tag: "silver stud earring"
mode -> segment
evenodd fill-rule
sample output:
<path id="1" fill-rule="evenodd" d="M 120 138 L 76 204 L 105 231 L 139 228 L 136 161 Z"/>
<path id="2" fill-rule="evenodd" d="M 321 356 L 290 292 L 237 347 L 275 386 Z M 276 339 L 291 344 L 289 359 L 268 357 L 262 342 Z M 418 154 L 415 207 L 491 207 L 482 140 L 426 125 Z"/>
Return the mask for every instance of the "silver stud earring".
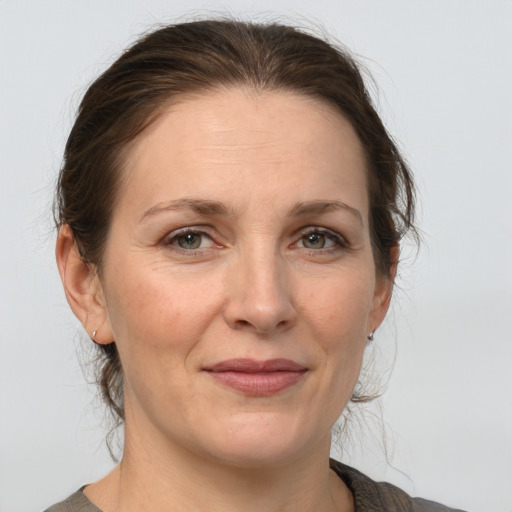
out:
<path id="1" fill-rule="evenodd" d="M 374 340 L 374 332 L 376 331 L 372 331 L 367 337 L 367 339 L 370 343 L 371 342 Z"/>
<path id="2" fill-rule="evenodd" d="M 96 337 L 97 331 L 98 330 L 94 330 L 92 333 L 92 338 L 94 339 Z"/>

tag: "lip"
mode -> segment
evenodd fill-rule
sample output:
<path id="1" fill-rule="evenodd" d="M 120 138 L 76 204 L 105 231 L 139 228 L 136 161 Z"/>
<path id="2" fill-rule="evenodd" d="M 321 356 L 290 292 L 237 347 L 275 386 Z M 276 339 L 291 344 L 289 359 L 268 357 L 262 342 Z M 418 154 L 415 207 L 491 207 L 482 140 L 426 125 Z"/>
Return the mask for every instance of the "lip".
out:
<path id="1" fill-rule="evenodd" d="M 300 364 L 288 359 L 255 360 L 251 359 L 231 359 L 203 368 L 217 382 L 250 396 L 269 396 L 280 392 L 298 383 L 305 375 L 308 369 Z"/>

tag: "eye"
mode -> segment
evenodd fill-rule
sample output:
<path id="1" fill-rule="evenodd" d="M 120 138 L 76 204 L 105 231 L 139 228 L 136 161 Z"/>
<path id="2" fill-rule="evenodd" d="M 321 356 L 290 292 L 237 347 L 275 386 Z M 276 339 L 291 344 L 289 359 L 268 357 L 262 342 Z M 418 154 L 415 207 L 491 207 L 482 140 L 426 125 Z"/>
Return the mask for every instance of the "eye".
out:
<path id="1" fill-rule="evenodd" d="M 166 244 L 185 251 L 191 251 L 209 248 L 215 245 L 213 241 L 209 235 L 203 232 L 195 230 L 186 229 L 173 233 L 166 240 Z"/>
<path id="2" fill-rule="evenodd" d="M 345 239 L 340 235 L 332 231 L 318 228 L 312 228 L 303 233 L 297 244 L 298 247 L 314 251 L 317 250 L 334 250 L 345 247 L 347 246 Z"/>
<path id="3" fill-rule="evenodd" d="M 177 245 L 184 249 L 196 249 L 200 247 L 202 242 L 202 235 L 199 233 L 187 233 L 177 237 L 176 240 Z"/>
<path id="4" fill-rule="evenodd" d="M 304 247 L 310 249 L 321 249 L 325 248 L 327 244 L 333 245 L 332 240 L 329 240 L 324 234 L 320 233 L 310 233 L 303 236 L 301 240 Z"/>

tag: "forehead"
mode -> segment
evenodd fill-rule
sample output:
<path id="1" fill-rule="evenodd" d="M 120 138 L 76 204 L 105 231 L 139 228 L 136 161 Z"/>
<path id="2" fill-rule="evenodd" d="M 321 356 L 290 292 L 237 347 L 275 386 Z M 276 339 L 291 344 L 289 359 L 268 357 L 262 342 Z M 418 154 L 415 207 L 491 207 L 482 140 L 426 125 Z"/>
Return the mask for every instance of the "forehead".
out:
<path id="1" fill-rule="evenodd" d="M 360 205 L 366 202 L 366 169 L 364 153 L 358 137 L 348 121 L 332 106 L 320 100 L 291 92 L 283 91 L 258 92 L 251 90 L 234 88 L 219 90 L 199 95 L 184 96 L 170 104 L 162 113 L 133 143 L 127 152 L 119 200 L 136 193 L 139 200 L 147 202 L 200 195 L 217 200 L 223 193 L 230 194 L 223 199 L 239 199 L 246 202 L 252 197 L 267 197 L 270 203 L 277 199 L 284 203 L 289 195 L 292 201 L 311 200 L 311 195 L 320 194 L 322 199 L 345 200 L 351 196 Z"/>
<path id="2" fill-rule="evenodd" d="M 137 151 L 151 139 L 156 142 L 158 137 L 166 137 L 169 143 L 169 135 L 186 140 L 192 145 L 198 140 L 222 143 L 226 142 L 236 144 L 243 142 L 256 148 L 259 142 L 291 143 L 314 139 L 314 130 L 320 128 L 324 137 L 326 128 L 331 134 L 331 139 L 348 144 L 361 147 L 360 141 L 351 125 L 337 108 L 326 101 L 292 91 L 281 90 L 257 91 L 251 88 L 229 87 L 201 93 L 183 94 L 170 102 L 144 132 L 138 136 L 132 145 L 132 151 Z M 290 131 L 290 123 L 301 120 Z M 179 125 L 180 129 L 170 132 Z M 247 135 L 250 140 L 243 140 Z"/>

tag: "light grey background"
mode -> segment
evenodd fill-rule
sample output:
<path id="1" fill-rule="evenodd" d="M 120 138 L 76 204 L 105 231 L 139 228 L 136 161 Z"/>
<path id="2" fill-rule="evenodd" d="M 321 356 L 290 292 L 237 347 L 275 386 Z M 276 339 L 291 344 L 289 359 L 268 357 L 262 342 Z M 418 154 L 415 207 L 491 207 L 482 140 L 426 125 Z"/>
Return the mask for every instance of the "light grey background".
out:
<path id="1" fill-rule="evenodd" d="M 112 465 L 102 444 L 101 413 L 91 404 L 94 388 L 86 385 L 76 358 L 82 342 L 79 328 L 65 302 L 53 258 L 54 237 L 49 215 L 53 183 L 73 114 L 85 85 L 133 38 L 153 24 L 198 12 L 230 12 L 252 18 L 256 13 L 317 22 L 363 57 L 379 85 L 378 108 L 415 169 L 422 200 L 420 219 L 426 242 L 416 261 L 406 261 L 389 323 L 375 335 L 381 373 L 397 353 L 394 374 L 381 405 L 389 436 L 389 465 L 379 444 L 378 407 L 352 428 L 345 459 L 378 479 L 393 481 L 410 492 L 476 512 L 512 512 L 512 338 L 509 330 L 512 307 L 512 169 L 512 5 L 511 1 L 317 0 L 240 0 L 231 2 L 100 0 L 46 1 L 0 0 L 0 342 L 0 512 L 38 511 L 105 473 Z"/>

